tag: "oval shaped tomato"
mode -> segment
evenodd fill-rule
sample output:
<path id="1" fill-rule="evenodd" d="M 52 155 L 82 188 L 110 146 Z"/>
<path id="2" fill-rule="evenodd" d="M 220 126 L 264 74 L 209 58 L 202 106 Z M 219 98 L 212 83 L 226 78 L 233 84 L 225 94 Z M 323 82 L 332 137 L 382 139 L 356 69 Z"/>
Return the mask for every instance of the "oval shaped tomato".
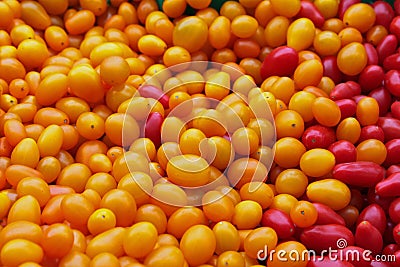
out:
<path id="1" fill-rule="evenodd" d="M 215 250 L 216 246 L 216 239 L 214 234 L 212 230 L 206 226 L 202 225 L 195 225 L 188 229 L 182 237 L 180 244 L 180 248 L 182 252 L 189 264 L 194 265 L 198 265 L 203 264 L 210 260 Z M 200 255 L 195 251 L 200 248 L 203 252 Z"/>
<path id="2" fill-rule="evenodd" d="M 289 215 L 284 212 L 280 210 L 271 208 L 264 212 L 262 217 L 261 224 L 262 226 L 269 227 L 273 228 L 276 232 L 279 238 L 284 239 L 291 237 L 294 233 L 295 232 L 295 228 L 293 223 Z"/>
<path id="3" fill-rule="evenodd" d="M 353 43 L 348 44 L 342 48 L 339 52 L 337 56 L 337 61 L 338 67 L 340 71 L 347 75 L 353 76 L 359 74 L 364 69 L 368 62 L 367 52 L 366 52 L 365 48 L 362 44 L 355 42 L 351 42 Z"/>
<path id="4" fill-rule="evenodd" d="M 350 190 L 347 185 L 340 181 L 333 179 L 326 179 L 317 181 L 310 184 L 307 188 L 307 197 L 312 201 L 318 202 L 326 205 L 330 207 L 335 210 L 339 210 L 345 207 L 350 203 L 351 195 Z M 331 197 L 335 195 L 337 197 Z"/>
<path id="5" fill-rule="evenodd" d="M 287 44 L 288 46 L 293 48 L 297 51 L 299 51 L 307 49 L 312 44 L 315 34 L 315 27 L 313 23 L 310 19 L 306 18 L 301 18 L 296 20 L 291 23 L 288 29 L 287 36 Z"/>
<path id="6" fill-rule="evenodd" d="M 391 94 L 397 97 L 399 97 L 400 95 L 400 71 L 398 70 L 389 70 L 385 75 L 385 81 L 384 79 L 385 88 L 389 90 Z"/>
<path id="7" fill-rule="evenodd" d="M 318 148 L 328 148 L 332 143 L 336 141 L 336 138 L 334 130 L 325 126 L 317 125 L 313 125 L 315 126 L 308 127 L 304 132 L 302 136 L 302 142 L 306 147 L 309 151 L 309 149 Z"/>
<path id="8" fill-rule="evenodd" d="M 286 46 L 282 46 L 277 48 L 276 48 L 269 53 L 264 60 L 261 69 L 261 75 L 263 79 L 265 79 L 271 76 L 277 75 L 278 76 L 289 76 L 293 74 L 298 64 L 299 59 L 298 54 L 296 50 L 290 47 Z"/>

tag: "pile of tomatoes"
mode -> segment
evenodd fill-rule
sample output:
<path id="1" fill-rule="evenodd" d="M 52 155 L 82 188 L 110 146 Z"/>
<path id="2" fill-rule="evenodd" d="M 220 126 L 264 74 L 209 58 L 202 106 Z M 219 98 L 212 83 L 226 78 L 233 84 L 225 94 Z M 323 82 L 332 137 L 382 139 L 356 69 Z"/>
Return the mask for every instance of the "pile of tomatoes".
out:
<path id="1" fill-rule="evenodd" d="M 225 1 L 218 11 L 210 7 L 212 0 L 164 0 L 160 7 L 155 0 L 2 0 L 0 8 L 0 265 L 10 267 L 62 266 L 123 267 L 248 267 L 265 266 L 276 267 L 379 266 L 400 267 L 400 1 L 396 0 L 393 7 L 384 1 L 366 4 L 358 0 L 251 0 Z M 323 256 L 305 257 L 308 249 Z M 324 253 L 328 249 L 336 250 L 335 255 Z M 184 13 L 191 8 L 195 15 Z M 268 254 L 272 250 L 285 253 Z"/>

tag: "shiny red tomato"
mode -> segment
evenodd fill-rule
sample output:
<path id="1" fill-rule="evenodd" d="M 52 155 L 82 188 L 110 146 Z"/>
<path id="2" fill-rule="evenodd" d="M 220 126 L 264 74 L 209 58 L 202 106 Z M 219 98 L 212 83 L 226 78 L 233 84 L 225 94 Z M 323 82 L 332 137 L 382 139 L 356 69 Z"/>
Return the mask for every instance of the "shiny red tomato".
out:
<path id="1" fill-rule="evenodd" d="M 336 164 L 348 162 L 352 162 L 356 161 L 357 155 L 356 147 L 350 142 L 346 140 L 340 140 L 330 145 L 328 149 L 330 151 L 334 154 L 336 162 Z"/>
<path id="2" fill-rule="evenodd" d="M 377 65 L 368 65 L 360 74 L 358 80 L 358 82 L 363 90 L 364 91 L 369 91 L 378 87 L 381 86 L 384 79 L 384 72 L 381 66 Z"/>
<path id="3" fill-rule="evenodd" d="M 368 126 L 362 127 L 360 137 L 358 141 L 359 142 L 361 143 L 362 142 L 369 139 L 376 139 L 383 142 L 384 140 L 384 133 L 381 127 L 374 125 L 370 125 Z"/>
<path id="4" fill-rule="evenodd" d="M 302 142 L 306 147 L 309 151 L 309 149 L 318 148 L 325 148 L 329 147 L 332 143 L 336 141 L 335 131 L 332 128 L 320 125 L 316 125 L 310 127 L 305 130 L 302 136 Z"/>
<path id="5" fill-rule="evenodd" d="M 388 2 L 384 1 L 376 1 L 373 5 L 374 11 L 376 15 L 376 18 L 375 25 L 382 25 L 387 29 L 389 30 L 390 24 L 393 19 L 395 15 L 394 11 L 392 7 Z"/>
<path id="6" fill-rule="evenodd" d="M 290 47 L 286 46 L 282 46 L 274 49 L 271 53 L 267 55 L 263 62 L 260 70 L 262 78 L 265 79 L 271 76 L 277 75 L 278 76 L 291 76 L 294 72 L 298 64 L 299 58 L 298 54 L 296 50 Z"/>
<path id="7" fill-rule="evenodd" d="M 400 71 L 398 70 L 391 70 L 385 74 L 385 78 L 384 82 L 386 89 L 388 89 L 392 95 L 399 97 L 400 97 Z"/>

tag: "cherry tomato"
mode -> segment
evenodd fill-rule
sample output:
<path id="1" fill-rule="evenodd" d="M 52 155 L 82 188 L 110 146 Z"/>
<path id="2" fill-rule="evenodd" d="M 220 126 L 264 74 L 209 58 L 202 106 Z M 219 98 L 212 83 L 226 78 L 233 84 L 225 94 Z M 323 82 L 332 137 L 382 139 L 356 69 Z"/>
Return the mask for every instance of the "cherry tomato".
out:
<path id="1" fill-rule="evenodd" d="M 292 48 L 283 46 L 275 49 L 266 57 L 261 68 L 261 74 L 264 79 L 274 75 L 283 76 L 289 75 L 293 74 L 297 66 L 298 62 L 298 55 L 296 51 Z"/>
<path id="2" fill-rule="evenodd" d="M 391 94 L 398 97 L 399 95 L 400 97 L 400 71 L 398 70 L 389 70 L 385 75 L 385 81 L 384 79 L 385 88 L 389 90 Z"/>
<path id="3" fill-rule="evenodd" d="M 336 138 L 334 130 L 324 126 L 316 125 L 310 127 L 305 130 L 302 136 L 302 142 L 306 147 L 307 149 L 320 148 L 328 148 L 332 143 L 336 141 Z"/>
<path id="4" fill-rule="evenodd" d="M 300 18 L 291 23 L 288 29 L 287 36 L 287 42 L 288 46 L 293 48 L 297 51 L 305 50 L 306 49 L 310 46 L 312 45 L 314 39 L 315 33 L 315 27 L 313 23 L 310 19 L 306 18 Z"/>
<path id="5" fill-rule="evenodd" d="M 352 76 L 361 73 L 364 68 L 367 64 L 367 53 L 363 45 L 357 42 L 353 42 L 348 44 L 342 48 L 339 52 L 337 56 L 337 61 L 338 67 L 340 71 L 347 75 L 351 75 Z"/>

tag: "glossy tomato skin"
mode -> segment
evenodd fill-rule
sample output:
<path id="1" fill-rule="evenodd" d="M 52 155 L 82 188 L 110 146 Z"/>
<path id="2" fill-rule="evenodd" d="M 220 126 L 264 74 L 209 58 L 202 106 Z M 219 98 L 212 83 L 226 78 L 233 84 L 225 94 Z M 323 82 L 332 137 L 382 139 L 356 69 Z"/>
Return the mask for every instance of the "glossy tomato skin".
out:
<path id="1" fill-rule="evenodd" d="M 385 79 L 384 81 L 386 89 L 388 89 L 392 95 L 397 96 L 395 97 L 400 97 L 400 71 L 398 70 L 389 70 L 385 75 Z"/>
<path id="2" fill-rule="evenodd" d="M 363 43 L 364 47 L 367 54 L 368 62 L 367 60 L 367 65 L 377 65 L 379 63 L 379 59 L 378 54 L 376 49 L 372 44 L 368 43 Z"/>
<path id="3" fill-rule="evenodd" d="M 305 130 L 302 136 L 302 142 L 306 147 L 309 151 L 309 149 L 318 148 L 325 148 L 329 147 L 332 143 L 336 141 L 336 138 L 335 133 L 333 129 L 325 126 L 319 125 L 315 125 L 310 127 Z"/>
<path id="4" fill-rule="evenodd" d="M 366 221 L 361 221 L 357 226 L 356 231 L 354 235 L 356 244 L 357 245 L 365 249 L 371 250 L 374 254 L 376 254 L 380 251 L 382 250 L 383 244 L 383 239 L 381 234 L 370 222 Z"/>
<path id="5" fill-rule="evenodd" d="M 339 108 L 341 112 L 341 120 L 345 119 L 346 118 L 354 116 L 356 114 L 357 106 L 356 102 L 352 99 L 339 99 L 341 100 L 336 100 L 335 102 Z"/>
<path id="6" fill-rule="evenodd" d="M 398 249 L 399 251 L 399 246 L 396 244 L 389 244 L 385 246 L 382 251 L 382 255 L 393 255 Z"/>
<path id="7" fill-rule="evenodd" d="M 400 198 L 397 198 L 390 204 L 389 209 L 389 216 L 392 221 L 396 224 L 400 223 Z"/>
<path id="8" fill-rule="evenodd" d="M 388 31 L 391 22 L 394 17 L 395 14 L 393 9 L 391 5 L 388 3 L 384 1 L 377 1 L 373 4 L 374 12 L 375 10 L 376 18 L 375 25 L 383 25 Z"/>
<path id="9" fill-rule="evenodd" d="M 396 51 L 398 44 L 398 42 L 396 36 L 392 34 L 389 34 L 383 38 L 376 48 L 378 55 L 379 59 L 379 63 L 382 64 L 385 58 L 391 55 Z"/>
<path id="10" fill-rule="evenodd" d="M 354 267 L 354 265 L 348 262 L 340 260 L 332 260 L 330 256 L 324 256 L 322 260 L 321 257 L 312 257 L 312 259 L 307 263 L 307 267 Z"/>
<path id="11" fill-rule="evenodd" d="M 377 125 L 382 128 L 383 131 L 385 135 L 385 142 L 390 141 L 390 140 L 400 138 L 400 131 L 397 129 L 400 129 L 400 120 L 394 118 L 386 117 L 380 117 L 378 120 Z"/>
<path id="12" fill-rule="evenodd" d="M 394 118 L 399 119 L 400 119 L 400 101 L 396 101 L 392 103 L 391 108 L 391 113 Z"/>
<path id="13" fill-rule="evenodd" d="M 337 240 L 342 238 L 342 239 L 346 240 L 349 246 L 354 245 L 354 237 L 352 232 L 346 227 L 342 225 L 334 224 L 329 224 L 325 225 L 315 225 L 308 228 L 304 229 L 300 235 L 300 240 L 308 249 L 312 249 L 319 253 L 323 250 L 330 248 L 333 249 L 338 249 Z"/>
<path id="14" fill-rule="evenodd" d="M 266 227 L 270 227 L 275 230 L 277 234 L 280 239 L 286 239 L 291 237 L 295 232 L 295 227 L 289 215 L 284 212 L 280 210 L 271 208 L 264 212 L 263 217 L 262 215 L 261 225 Z"/>
<path id="15" fill-rule="evenodd" d="M 400 224 L 397 224 L 393 229 L 393 235 L 395 240 L 397 244 L 400 244 Z"/>
<path id="16" fill-rule="evenodd" d="M 379 253 L 382 250 L 383 246 L 383 239 L 381 233 L 368 221 L 362 221 L 357 225 L 355 233 L 355 244 L 365 249 L 367 249 L 371 251 L 375 254 Z"/>
<path id="17" fill-rule="evenodd" d="M 385 58 L 383 62 L 383 66 L 385 70 L 400 70 L 400 53 L 395 53 Z M 400 19 L 399 20 L 400 22 Z"/>
<path id="18" fill-rule="evenodd" d="M 294 72 L 298 64 L 299 58 L 298 54 L 296 50 L 290 47 L 286 46 L 282 46 L 276 48 L 269 54 L 267 56 L 264 60 L 261 66 L 261 77 L 264 79 L 274 75 L 281 76 L 291 76 Z"/>
<path id="19" fill-rule="evenodd" d="M 141 96 L 147 98 L 152 98 L 157 100 L 162 104 L 165 109 L 168 109 L 169 105 L 169 96 L 165 94 L 164 93 L 161 89 L 156 87 L 152 85 L 144 85 L 140 87 L 139 88 L 138 90 Z"/>
<path id="20" fill-rule="evenodd" d="M 384 72 L 381 66 L 377 65 L 368 65 L 367 67 L 363 69 L 358 78 L 358 82 L 361 86 L 362 90 L 367 92 L 372 90 L 382 85 L 382 83 L 384 79 Z"/>
<path id="21" fill-rule="evenodd" d="M 371 204 L 363 209 L 358 218 L 356 223 L 357 225 L 361 223 L 363 221 L 367 221 L 371 223 L 381 234 L 383 234 L 386 228 L 387 222 L 385 212 L 381 206 L 377 204 Z"/>
<path id="22" fill-rule="evenodd" d="M 313 22 L 316 27 L 321 28 L 323 25 L 325 21 L 324 17 L 323 16 L 319 10 L 317 8 L 314 3 L 306 1 L 301 1 L 301 7 L 299 12 L 297 15 L 297 17 L 304 17 L 309 19 Z"/>
<path id="23" fill-rule="evenodd" d="M 384 142 L 384 133 L 381 127 L 374 125 L 370 125 L 362 127 L 359 140 L 357 141 L 360 143 L 366 140 L 371 139 L 376 139 L 382 142 Z"/>
<path id="24" fill-rule="evenodd" d="M 400 152 L 400 139 L 393 139 L 385 144 L 387 152 L 386 160 L 385 160 L 384 164 L 387 166 L 398 164 L 400 164 L 400 156 L 399 158 Z"/>
<path id="25" fill-rule="evenodd" d="M 388 111 L 390 107 L 392 100 L 392 99 L 391 95 L 389 91 L 383 87 L 380 87 L 373 90 L 369 93 L 369 96 L 373 98 L 378 102 L 379 110 L 379 114 L 380 116 L 384 116 Z"/>
<path id="26" fill-rule="evenodd" d="M 336 56 L 327 56 L 322 59 L 322 63 L 324 67 L 324 76 L 326 76 L 332 79 L 335 83 L 336 84 L 342 81 L 342 74 L 339 69 L 337 65 L 337 60 Z"/>
<path id="27" fill-rule="evenodd" d="M 377 195 L 384 197 L 395 197 L 400 196 L 400 173 L 393 173 L 388 177 L 384 180 L 375 185 L 375 190 Z"/>
<path id="28" fill-rule="evenodd" d="M 391 165 L 387 170 L 386 175 L 387 177 L 394 173 L 399 172 L 400 172 L 400 165 Z"/>
<path id="29" fill-rule="evenodd" d="M 338 164 L 335 166 L 332 172 L 333 178 L 337 179 L 349 185 L 364 187 L 371 187 L 375 185 L 384 179 L 385 175 L 385 169 L 379 165 L 373 162 L 360 161 L 356 162 L 353 162 Z"/>
<path id="30" fill-rule="evenodd" d="M 148 117 L 145 125 L 144 132 L 145 137 L 150 139 L 154 144 L 157 149 L 161 144 L 161 127 L 164 120 L 162 115 L 160 113 L 156 112 L 151 112 Z"/>
<path id="31" fill-rule="evenodd" d="M 328 206 L 324 204 L 318 203 L 313 203 L 313 204 L 317 210 L 318 214 L 318 218 L 315 224 L 316 225 L 336 224 L 345 226 L 345 222 L 342 216 L 341 216 Z"/>
<path id="32" fill-rule="evenodd" d="M 348 81 L 350 82 L 341 83 L 337 84 L 333 89 L 330 94 L 330 98 L 333 100 L 349 99 L 353 97 L 361 94 L 361 87 L 357 83 Z"/>
<path id="33" fill-rule="evenodd" d="M 343 19 L 344 14 L 347 9 L 351 6 L 353 5 L 362 2 L 359 0 L 343 0 L 345 1 L 340 1 L 339 4 L 338 14 L 340 19 Z"/>
<path id="34" fill-rule="evenodd" d="M 356 161 L 357 155 L 357 151 L 355 146 L 350 142 L 346 140 L 342 140 L 335 142 L 328 147 L 328 150 L 332 152 L 335 156 L 336 164 L 344 163 L 348 162 L 352 162 Z"/>
<path id="35" fill-rule="evenodd" d="M 391 21 L 390 25 L 390 29 L 389 27 L 391 33 L 395 35 L 400 42 L 400 16 L 399 14 Z"/>

